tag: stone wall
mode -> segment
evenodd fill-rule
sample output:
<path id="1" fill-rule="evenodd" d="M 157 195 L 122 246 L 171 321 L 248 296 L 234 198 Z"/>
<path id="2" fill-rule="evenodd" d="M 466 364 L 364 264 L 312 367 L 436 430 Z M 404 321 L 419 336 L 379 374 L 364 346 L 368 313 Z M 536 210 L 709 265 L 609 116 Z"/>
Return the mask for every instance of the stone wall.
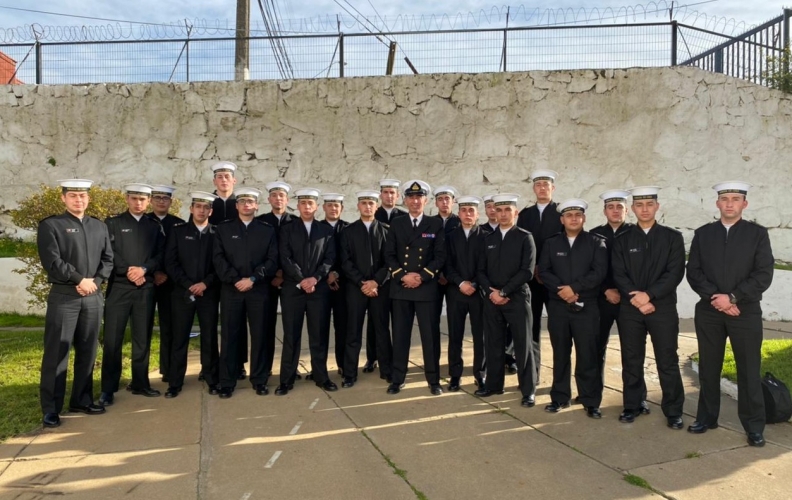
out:
<path id="1" fill-rule="evenodd" d="M 182 197 L 190 189 L 211 187 L 210 165 L 221 158 L 239 164 L 239 183 L 263 188 L 264 183 L 280 178 L 296 186 L 311 186 L 348 193 L 375 186 L 380 177 L 421 178 L 432 184 L 451 183 L 463 193 L 518 192 L 531 203 L 530 170 L 543 167 L 560 171 L 556 199 L 581 196 L 593 203 L 605 188 L 660 184 L 662 221 L 683 231 L 688 242 L 693 228 L 712 219 L 716 213 L 711 185 L 720 180 L 743 179 L 755 184 L 746 216 L 770 228 L 777 259 L 792 261 L 792 210 L 787 204 L 792 177 L 792 101 L 790 96 L 745 82 L 689 68 L 438 75 L 286 81 L 215 82 L 180 84 L 57 86 L 0 86 L 0 204 L 5 212 L 40 183 L 77 175 L 118 187 L 129 181 L 176 184 Z M 603 222 L 597 209 L 589 213 L 589 227 Z M 0 227 L 13 234 L 7 215 L 1 215 Z M 57 167 L 46 165 L 48 156 L 57 159 Z M 356 217 L 350 203 L 346 219 Z"/>

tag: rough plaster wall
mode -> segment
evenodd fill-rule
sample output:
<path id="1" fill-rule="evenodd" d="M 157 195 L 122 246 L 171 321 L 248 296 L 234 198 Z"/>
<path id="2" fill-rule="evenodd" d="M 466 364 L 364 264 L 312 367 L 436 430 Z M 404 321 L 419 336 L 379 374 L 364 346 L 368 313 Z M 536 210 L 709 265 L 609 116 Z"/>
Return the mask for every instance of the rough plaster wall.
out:
<path id="1" fill-rule="evenodd" d="M 743 179 L 755 184 L 746 216 L 770 228 L 777 259 L 792 261 L 792 210 L 789 203 L 792 150 L 792 102 L 790 96 L 742 81 L 690 68 L 435 75 L 287 81 L 211 82 L 187 84 L 163 84 L 64 86 L 0 86 L 0 174 L 0 204 L 7 210 L 39 184 L 77 175 L 118 187 L 129 181 L 176 184 L 182 197 L 190 189 L 211 189 L 210 165 L 221 158 L 239 164 L 238 183 L 263 188 L 264 183 L 281 178 L 295 186 L 309 186 L 352 194 L 358 189 L 374 187 L 381 177 L 421 178 L 432 184 L 451 183 L 463 193 L 479 195 L 495 191 L 523 193 L 526 204 L 532 201 L 529 171 L 547 166 L 560 172 L 555 199 L 581 196 L 595 205 L 587 225 L 601 224 L 597 194 L 608 188 L 653 184 L 661 185 L 661 221 L 684 231 L 688 243 L 694 228 L 712 219 L 716 213 L 711 185 L 720 180 Z M 354 206 L 349 203 L 345 219 L 355 219 Z M 57 159 L 57 168 L 45 164 L 49 155 Z M 9 226 L 8 215 L 0 217 L 0 226 Z"/>

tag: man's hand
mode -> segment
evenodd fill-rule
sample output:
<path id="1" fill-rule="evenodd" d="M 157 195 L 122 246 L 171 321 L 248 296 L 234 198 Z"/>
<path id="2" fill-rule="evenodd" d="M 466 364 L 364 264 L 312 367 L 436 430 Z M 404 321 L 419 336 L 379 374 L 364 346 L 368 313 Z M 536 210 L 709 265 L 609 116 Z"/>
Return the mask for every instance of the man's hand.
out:
<path id="1" fill-rule="evenodd" d="M 363 294 L 369 297 L 376 297 L 378 294 L 378 283 L 374 280 L 367 280 L 362 282 L 361 289 Z"/>
<path id="2" fill-rule="evenodd" d="M 725 294 L 716 294 L 711 297 L 711 305 L 717 310 L 723 312 L 730 308 L 734 305 L 731 304 L 729 295 Z"/>
<path id="3" fill-rule="evenodd" d="M 85 278 L 80 281 L 80 282 L 77 286 L 77 291 L 81 296 L 85 296 L 89 295 L 93 293 L 98 289 L 93 279 Z"/>
<path id="4" fill-rule="evenodd" d="M 404 275 L 401 280 L 404 287 L 412 289 L 417 288 L 423 283 L 419 274 L 414 272 L 412 272 Z"/>
<path id="5" fill-rule="evenodd" d="M 280 288 L 284 282 L 282 269 L 278 269 L 274 278 L 272 279 L 271 284 L 273 287 Z"/>
<path id="6" fill-rule="evenodd" d="M 558 287 L 558 296 L 567 303 L 571 303 L 575 301 L 575 297 L 577 296 L 570 286 L 567 285 Z"/>
<path id="7" fill-rule="evenodd" d="M 319 280 L 313 277 L 309 277 L 302 280 L 299 284 L 300 287 L 305 293 L 309 294 L 315 292 L 315 288 Z"/>
<path id="8" fill-rule="evenodd" d="M 145 272 L 142 267 L 134 266 L 129 266 L 128 270 L 126 275 L 129 281 L 136 282 L 141 278 L 145 276 Z"/>
<path id="9" fill-rule="evenodd" d="M 490 287 L 491 292 L 489 296 L 492 303 L 496 305 L 506 305 L 510 300 L 506 297 L 500 297 L 500 290 Z"/>
<path id="10" fill-rule="evenodd" d="M 188 288 L 190 289 L 188 289 L 192 295 L 197 296 L 203 296 L 204 291 L 208 288 L 207 287 L 203 282 L 199 282 Z"/>
<path id="11" fill-rule="evenodd" d="M 338 291 L 340 287 L 338 273 L 334 271 L 333 271 L 328 274 L 327 280 L 329 288 L 334 291 Z"/>
<path id="12" fill-rule="evenodd" d="M 641 307 L 650 302 L 650 297 L 645 292 L 639 291 L 633 291 L 629 293 L 631 297 L 632 297 L 630 301 L 633 306 L 640 309 Z"/>
<path id="13" fill-rule="evenodd" d="M 247 292 L 253 288 L 253 282 L 248 278 L 243 278 L 238 281 L 234 285 L 237 290 L 241 292 Z"/>
<path id="14" fill-rule="evenodd" d="M 475 292 L 476 290 L 468 281 L 464 281 L 459 288 L 459 289 L 463 294 L 467 296 L 472 296 Z"/>
<path id="15" fill-rule="evenodd" d="M 732 304 L 731 307 L 723 311 L 726 314 L 731 316 L 735 316 L 735 317 L 740 315 L 740 311 L 736 304 Z"/>
<path id="16" fill-rule="evenodd" d="M 448 280 L 444 277 L 446 276 L 441 275 L 438 279 L 438 283 L 441 285 L 445 285 L 448 284 Z"/>
<path id="17" fill-rule="evenodd" d="M 163 272 L 159 271 L 155 271 L 154 274 L 154 282 L 155 286 L 158 286 L 166 282 L 168 278 L 167 274 Z"/>
<path id="18" fill-rule="evenodd" d="M 620 303 L 620 294 L 617 289 L 605 289 L 605 297 L 607 301 L 612 304 L 616 305 Z"/>
<path id="19" fill-rule="evenodd" d="M 638 308 L 641 313 L 645 315 L 653 314 L 652 313 L 656 310 L 654 306 L 651 302 L 649 302 Z"/>

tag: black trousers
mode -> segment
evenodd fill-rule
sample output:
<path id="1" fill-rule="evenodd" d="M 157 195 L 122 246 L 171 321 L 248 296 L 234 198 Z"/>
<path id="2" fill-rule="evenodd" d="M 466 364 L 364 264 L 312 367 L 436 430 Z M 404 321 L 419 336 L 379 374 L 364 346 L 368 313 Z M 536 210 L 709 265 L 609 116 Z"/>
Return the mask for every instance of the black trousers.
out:
<path id="1" fill-rule="evenodd" d="M 42 359 L 40 382 L 40 398 L 42 413 L 60 413 L 63 409 L 66 387 L 68 363 L 71 347 L 74 346 L 75 356 L 70 406 L 86 406 L 93 403 L 93 371 L 103 310 L 103 299 L 100 291 L 86 297 L 63 294 L 51 291 L 48 297 L 44 336 L 44 351 Z"/>
<path id="2" fill-rule="evenodd" d="M 389 284 L 378 288 L 379 296 L 372 298 L 367 297 L 357 287 L 346 287 L 346 300 L 348 315 L 344 362 L 343 368 L 345 377 L 357 378 L 362 340 L 363 325 L 368 312 L 368 326 L 374 330 L 376 337 L 377 356 L 374 358 L 379 360 L 379 371 L 381 376 L 386 378 L 392 374 L 392 347 L 389 328 L 390 307 Z"/>
<path id="3" fill-rule="evenodd" d="M 681 416 L 683 412 L 684 394 L 677 351 L 678 347 L 679 321 L 675 305 L 656 305 L 656 312 L 645 316 L 636 308 L 628 304 L 622 304 L 618 321 L 622 360 L 623 400 L 625 409 L 637 410 L 645 397 L 644 363 L 645 359 L 647 333 L 651 336 L 662 393 L 661 407 L 665 416 Z"/>
<path id="4" fill-rule="evenodd" d="M 454 288 L 454 285 L 444 284 L 446 285 L 438 285 L 438 299 L 435 303 L 435 315 L 439 330 L 441 319 L 444 299 L 446 304 L 447 322 L 447 327 L 450 332 L 450 321 L 449 311 L 450 307 L 449 302 L 449 289 Z"/>
<path id="5" fill-rule="evenodd" d="M 392 301 L 393 333 L 393 355 L 392 380 L 395 385 L 404 383 L 408 367 L 413 323 L 414 319 L 417 317 L 422 346 L 424 369 L 427 382 L 431 385 L 439 384 L 440 335 L 436 312 L 436 301 L 415 301 L 395 299 Z"/>
<path id="6" fill-rule="evenodd" d="M 518 371 L 517 375 L 519 388 L 523 396 L 531 396 L 535 394 L 537 382 L 534 352 L 531 346 L 531 339 L 532 313 L 530 307 L 530 297 L 521 293 L 514 293 L 509 297 L 510 301 L 506 305 L 497 306 L 487 298 L 483 298 L 485 323 L 485 347 L 487 355 L 487 375 L 485 383 L 486 390 L 499 391 L 504 389 L 505 375 L 505 343 L 507 329 L 511 332 Z"/>
<path id="7" fill-rule="evenodd" d="M 250 335 L 250 381 L 253 385 L 266 384 L 269 376 L 265 364 L 265 360 L 268 356 L 265 324 L 267 293 L 267 285 L 255 286 L 247 292 L 239 292 L 233 285 L 223 284 L 220 297 L 221 311 L 221 321 L 220 364 L 219 368 L 220 384 L 222 388 L 235 388 L 237 380 L 237 376 L 241 369 L 239 361 L 239 343 L 247 336 L 248 328 Z"/>
<path id="8" fill-rule="evenodd" d="M 347 332 L 348 331 L 347 324 L 348 323 L 347 310 L 346 284 L 339 282 L 340 286 L 338 290 L 329 290 L 328 295 L 334 332 L 334 350 L 336 365 L 339 369 L 344 369 Z"/>
<path id="9" fill-rule="evenodd" d="M 267 373 L 271 372 L 273 368 L 275 348 L 277 333 L 278 305 L 282 289 L 271 285 L 267 284 L 268 295 L 267 296 L 265 320 L 265 358 L 264 363 Z"/>
<path id="10" fill-rule="evenodd" d="M 366 353 L 367 363 L 371 364 L 377 361 L 378 359 L 376 339 L 376 331 L 374 326 L 372 322 L 367 322 L 366 327 Z M 390 327 L 388 330 L 390 339 Z"/>
<path id="11" fill-rule="evenodd" d="M 543 307 L 547 306 L 549 298 L 548 292 L 545 286 L 537 282 L 535 278 L 528 283 L 531 294 L 530 301 L 531 312 L 533 321 L 531 327 L 531 346 L 535 363 L 534 367 L 536 380 L 538 385 L 540 376 L 541 358 L 541 322 Z"/>
<path id="12" fill-rule="evenodd" d="M 465 330 L 465 321 L 468 315 L 470 316 L 474 353 L 472 366 L 474 376 L 479 379 L 483 379 L 483 373 L 485 361 L 484 334 L 483 299 L 477 291 L 471 297 L 452 287 L 449 287 L 448 302 L 449 336 L 448 358 L 449 372 L 450 377 L 461 377 L 464 369 L 462 353 Z"/>
<path id="13" fill-rule="evenodd" d="M 328 380 L 327 361 L 329 345 L 330 306 L 329 289 L 325 283 L 317 286 L 315 292 L 308 294 L 296 288 L 296 283 L 285 282 L 282 291 L 283 345 L 280 372 L 280 384 L 293 384 L 297 373 L 301 349 L 301 338 L 303 325 L 306 318 L 313 379 L 317 384 L 321 384 Z"/>
<path id="14" fill-rule="evenodd" d="M 154 287 L 154 293 L 155 309 L 159 319 L 160 346 L 159 359 L 159 373 L 166 376 L 169 372 L 169 368 L 173 346 L 173 330 L 172 297 L 174 286 L 172 281 L 169 278 L 165 283 Z M 154 315 L 152 315 L 152 330 L 153 326 Z"/>
<path id="15" fill-rule="evenodd" d="M 560 300 L 550 299 L 548 305 L 548 329 L 553 351 L 553 382 L 550 394 L 552 402 L 567 403 L 571 398 L 571 352 L 574 344 L 576 358 L 575 367 L 575 378 L 580 402 L 586 407 L 599 407 L 602 399 L 602 389 L 600 382 L 598 357 L 599 309 L 595 299 L 585 303 L 581 311 L 572 311 L 567 303 Z"/>
<path id="16" fill-rule="evenodd" d="M 150 388 L 149 374 L 149 360 L 152 331 L 152 318 L 154 311 L 154 286 L 145 286 L 141 288 L 134 288 L 111 285 L 108 289 L 105 306 L 104 347 L 101 378 L 102 392 L 111 394 L 118 391 L 122 369 L 122 349 L 126 324 L 131 322 L 132 364 L 132 373 L 131 388 L 136 389 Z"/>
<path id="17" fill-rule="evenodd" d="M 738 416 L 746 432 L 753 433 L 763 433 L 766 422 L 765 406 L 761 384 L 761 347 L 763 339 L 763 330 L 761 310 L 747 312 L 741 311 L 740 316 L 733 317 L 717 311 L 708 304 L 698 303 L 695 310 L 695 324 L 699 350 L 699 380 L 701 386 L 696 420 L 708 424 L 717 424 L 720 407 L 720 382 L 726 339 L 730 341 L 736 362 L 738 393 Z"/>
<path id="18" fill-rule="evenodd" d="M 620 309 L 620 304 L 612 304 L 600 296 L 597 301 L 599 312 L 599 329 L 597 341 L 598 356 L 599 382 L 601 390 L 604 390 L 604 372 L 606 361 L 607 350 L 610 338 L 610 334 L 613 324 L 617 322 Z"/>
<path id="19" fill-rule="evenodd" d="M 189 300 L 189 291 L 179 286 L 175 288 L 172 294 L 173 342 L 168 375 L 170 387 L 179 387 L 183 385 L 187 367 L 187 361 L 189 349 L 189 341 L 194 319 L 197 313 L 200 329 L 201 361 L 202 373 L 207 384 L 214 385 L 219 383 L 219 359 L 218 328 L 220 292 L 219 288 L 209 288 L 205 291 L 203 296 L 194 296 L 194 300 Z"/>

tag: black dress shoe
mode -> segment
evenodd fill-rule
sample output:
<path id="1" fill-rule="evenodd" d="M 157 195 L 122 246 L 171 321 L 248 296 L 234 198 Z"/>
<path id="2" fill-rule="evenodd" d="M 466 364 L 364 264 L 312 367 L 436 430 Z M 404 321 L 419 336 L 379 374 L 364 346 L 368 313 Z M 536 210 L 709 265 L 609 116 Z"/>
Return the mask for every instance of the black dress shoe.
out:
<path id="1" fill-rule="evenodd" d="M 443 394 L 443 390 L 440 384 L 434 384 L 430 385 L 430 393 L 433 395 L 441 395 Z"/>
<path id="2" fill-rule="evenodd" d="M 400 391 L 404 386 L 404 384 L 401 384 L 391 383 L 387 389 L 387 394 L 398 394 Z"/>
<path id="3" fill-rule="evenodd" d="M 89 415 L 96 415 L 105 413 L 106 409 L 102 406 L 92 403 L 86 406 L 70 406 L 69 409 L 70 412 L 74 412 L 83 413 Z"/>
<path id="4" fill-rule="evenodd" d="M 701 434 L 705 433 L 709 429 L 718 429 L 718 423 L 712 424 L 706 424 L 698 421 L 694 421 L 693 424 L 689 425 L 687 430 L 691 433 L 696 434 Z"/>
<path id="5" fill-rule="evenodd" d="M 563 409 L 570 408 L 570 402 L 561 403 L 553 401 L 552 400 L 551 404 L 545 406 L 545 411 L 552 413 L 558 413 Z"/>
<path id="6" fill-rule="evenodd" d="M 639 411 L 626 409 L 619 415 L 619 421 L 623 423 L 632 423 L 640 415 Z"/>
<path id="7" fill-rule="evenodd" d="M 487 389 L 482 385 L 479 389 L 474 392 L 474 395 L 480 397 L 489 397 L 495 395 L 500 395 L 504 394 L 504 390 L 491 390 Z"/>
<path id="8" fill-rule="evenodd" d="M 509 374 L 517 374 L 518 370 L 517 364 L 515 363 L 511 363 L 507 365 L 507 370 Z"/>
<path id="9" fill-rule="evenodd" d="M 43 417 L 42 423 L 44 428 L 54 428 L 60 426 L 61 422 L 58 413 L 46 413 Z"/>
<path id="10" fill-rule="evenodd" d="M 316 385 L 324 390 L 329 392 L 333 392 L 338 390 L 338 386 L 331 380 L 329 380 L 329 379 L 322 383 L 316 383 Z"/>
<path id="11" fill-rule="evenodd" d="M 668 427 L 675 430 L 679 430 L 683 429 L 683 421 L 681 416 L 670 416 L 666 418 Z"/>
<path id="12" fill-rule="evenodd" d="M 265 384 L 256 384 L 254 387 L 256 394 L 261 396 L 264 395 L 268 395 L 269 393 L 269 389 L 267 385 Z"/>
<path id="13" fill-rule="evenodd" d="M 353 387 L 356 381 L 356 378 L 352 377 L 346 377 L 343 379 L 342 386 L 344 388 L 349 388 Z"/>
<path id="14" fill-rule="evenodd" d="M 448 389 L 451 392 L 456 392 L 460 390 L 460 377 L 452 377 L 449 384 Z"/>
<path id="15" fill-rule="evenodd" d="M 164 395 L 164 397 L 170 399 L 170 398 L 174 398 L 178 396 L 182 389 L 181 387 L 168 387 Z"/>
<path id="16" fill-rule="evenodd" d="M 232 397 L 234 390 L 233 388 L 229 387 L 223 387 L 219 389 L 219 398 L 223 399 L 227 399 Z"/>
<path id="17" fill-rule="evenodd" d="M 286 395 L 287 395 L 289 391 L 293 388 L 293 385 L 291 385 L 280 383 L 274 392 L 274 394 L 279 396 Z"/>
<path id="18" fill-rule="evenodd" d="M 600 408 L 596 407 L 587 407 L 586 409 L 586 413 L 588 417 L 595 419 L 600 419 L 602 418 L 602 414 Z"/>
<path id="19" fill-rule="evenodd" d="M 198 375 L 198 381 L 204 381 L 205 379 L 203 372 L 204 371 L 200 371 Z"/>
<path id="20" fill-rule="evenodd" d="M 521 406 L 529 408 L 531 408 L 535 406 L 535 396 L 524 396 L 521 401 Z"/>
<path id="21" fill-rule="evenodd" d="M 221 389 L 220 388 L 218 384 L 209 384 L 208 387 L 208 393 L 211 395 L 218 395 Z"/>
<path id="22" fill-rule="evenodd" d="M 98 401 L 98 404 L 104 407 L 111 406 L 113 405 L 114 401 L 114 394 L 112 393 L 108 393 L 102 392 Z"/>
<path id="23" fill-rule="evenodd" d="M 240 380 L 245 380 L 247 376 L 247 373 L 245 369 L 243 367 L 242 369 L 238 375 L 237 379 Z"/>
<path id="24" fill-rule="evenodd" d="M 370 373 L 374 372 L 374 371 L 377 366 L 377 361 L 367 361 L 364 366 L 362 370 L 365 373 Z"/>
<path id="25" fill-rule="evenodd" d="M 638 410 L 641 415 L 649 415 L 651 412 L 651 410 L 647 402 L 648 401 L 642 401 Z"/>
<path id="26" fill-rule="evenodd" d="M 160 391 L 150 387 L 148 388 L 132 389 L 131 392 L 135 395 L 142 395 L 148 397 L 158 397 L 162 394 Z"/>
<path id="27" fill-rule="evenodd" d="M 763 447 L 765 444 L 765 439 L 761 433 L 748 433 L 747 441 L 750 446 L 759 447 Z"/>

